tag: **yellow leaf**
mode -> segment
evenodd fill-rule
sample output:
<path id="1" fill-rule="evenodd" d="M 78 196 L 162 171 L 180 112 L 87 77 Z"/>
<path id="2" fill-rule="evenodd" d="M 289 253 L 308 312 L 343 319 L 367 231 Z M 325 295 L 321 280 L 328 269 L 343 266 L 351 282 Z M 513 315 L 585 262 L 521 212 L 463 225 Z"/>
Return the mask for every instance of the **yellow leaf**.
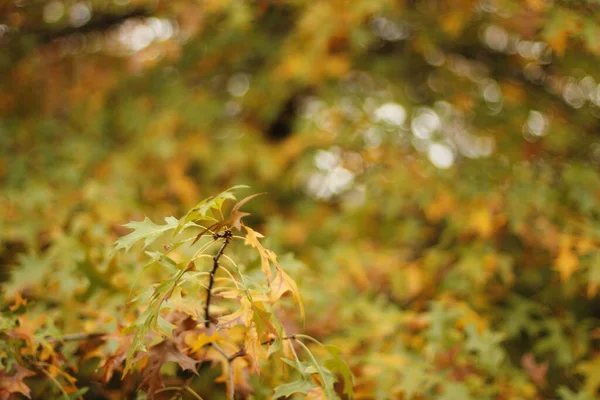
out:
<path id="1" fill-rule="evenodd" d="M 558 255 L 553 266 L 560 274 L 561 281 L 566 281 L 577 269 L 579 265 L 579 259 L 573 249 L 573 237 L 569 235 L 563 235 L 560 240 Z"/>
<path id="2" fill-rule="evenodd" d="M 261 344 L 255 324 L 254 324 L 247 330 L 244 344 L 244 348 L 248 357 L 251 362 L 249 366 L 251 371 L 255 373 L 260 374 L 260 360 L 267 360 L 267 348 Z"/>
<path id="3" fill-rule="evenodd" d="M 285 80 L 296 77 L 301 74 L 304 69 L 303 56 L 299 54 L 295 54 L 291 53 L 286 56 L 281 64 L 277 67 L 275 71 L 275 75 L 281 80 Z"/>
<path id="4" fill-rule="evenodd" d="M 389 353 L 380 353 L 373 356 L 373 357 L 377 364 L 383 365 L 394 368 L 399 368 L 404 366 L 408 364 L 409 360 L 405 357 L 397 354 Z"/>
<path id="5" fill-rule="evenodd" d="M 240 299 L 240 307 L 238 310 L 231 314 L 224 316 L 218 318 L 218 329 L 225 329 L 230 328 L 236 325 L 249 325 L 252 320 L 253 316 L 253 309 L 250 301 L 244 297 Z"/>
<path id="6" fill-rule="evenodd" d="M 589 237 L 579 237 L 575 244 L 578 253 L 582 255 L 588 253 L 593 250 L 595 249 L 594 240 Z"/>
<path id="7" fill-rule="evenodd" d="M 469 224 L 472 230 L 476 232 L 480 236 L 483 238 L 488 238 L 492 236 L 493 230 L 492 218 L 491 211 L 487 207 L 483 206 L 475 210 L 471 215 L 469 219 Z"/>
<path id="8" fill-rule="evenodd" d="M 304 309 L 296 283 L 282 268 L 278 263 L 276 254 L 270 250 L 264 248 L 260 243 L 258 239 L 263 237 L 263 235 L 244 225 L 247 232 L 245 244 L 255 248 L 259 253 L 261 260 L 261 268 L 267 279 L 268 284 L 271 289 L 271 300 L 274 301 L 280 298 L 285 292 L 290 291 L 295 301 L 298 305 L 300 309 L 302 319 L 304 319 Z M 272 279 L 271 262 L 275 266 L 276 272 L 275 280 Z"/>
<path id="9" fill-rule="evenodd" d="M 437 222 L 448 215 L 454 210 L 456 206 L 454 198 L 450 192 L 446 190 L 441 190 L 436 196 L 433 202 L 426 207 L 424 211 L 427 219 L 432 222 Z"/>
<path id="10" fill-rule="evenodd" d="M 600 387 L 600 357 L 597 357 L 589 361 L 581 363 L 577 366 L 577 371 L 584 375 L 586 377 L 585 381 L 584 386 L 587 392 L 594 397 Z"/>
<path id="11" fill-rule="evenodd" d="M 263 235 L 244 225 L 245 230 L 246 229 L 247 233 L 245 241 L 245 245 L 248 245 L 256 249 L 259 253 L 261 260 L 261 270 L 265 275 L 269 286 L 272 279 L 272 275 L 271 268 L 269 262 L 269 258 L 264 247 L 260 243 L 258 239 L 264 237 Z"/>
<path id="12" fill-rule="evenodd" d="M 217 333 L 213 333 L 213 334 L 209 336 L 205 333 L 201 332 L 198 336 L 194 337 L 194 334 L 190 333 L 191 334 L 186 335 L 185 340 L 186 345 L 188 345 L 191 351 L 195 353 L 203 349 L 206 344 L 215 342 L 219 337 Z"/>
<path id="13" fill-rule="evenodd" d="M 344 56 L 333 55 L 326 58 L 321 66 L 325 72 L 326 75 L 337 77 L 344 75 L 349 69 L 350 65 L 348 57 Z"/>
<path id="14" fill-rule="evenodd" d="M 274 263 L 276 270 L 276 276 L 272 284 L 271 299 L 274 301 L 280 298 L 285 292 L 290 291 L 294 300 L 300 309 L 301 317 L 304 321 L 305 315 L 304 308 L 296 283 L 282 268 L 277 261 L 276 254 L 269 250 L 266 250 L 267 256 Z"/>
<path id="15" fill-rule="evenodd" d="M 408 288 L 408 293 L 409 297 L 415 296 L 422 291 L 423 287 L 423 271 L 419 267 L 415 265 L 410 265 L 406 270 L 406 279 Z"/>
<path id="16" fill-rule="evenodd" d="M 467 304 L 468 303 L 460 302 L 455 305 L 457 309 L 461 310 L 461 317 L 457 319 L 456 324 L 460 329 L 464 328 L 470 325 L 475 325 L 479 332 L 483 332 L 489 325 L 487 321 L 484 317 L 480 315 Z"/>

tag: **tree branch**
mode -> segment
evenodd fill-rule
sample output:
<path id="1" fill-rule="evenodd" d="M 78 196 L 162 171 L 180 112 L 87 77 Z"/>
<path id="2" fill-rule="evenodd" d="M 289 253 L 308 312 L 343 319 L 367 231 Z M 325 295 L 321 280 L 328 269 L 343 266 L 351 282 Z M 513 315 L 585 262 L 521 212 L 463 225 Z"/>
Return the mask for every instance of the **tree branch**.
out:
<path id="1" fill-rule="evenodd" d="M 219 250 L 213 257 L 213 267 L 210 273 L 209 284 L 207 290 L 207 295 L 205 307 L 205 326 L 207 329 L 210 325 L 211 321 L 209 309 L 212 295 L 212 288 L 214 284 L 214 279 L 219 266 L 219 260 L 230 241 L 233 235 L 231 230 L 227 229 L 222 233 L 213 234 L 213 238 L 215 239 L 223 238 L 224 242 Z"/>
<path id="2" fill-rule="evenodd" d="M 36 27 L 30 28 L 26 27 L 20 31 L 15 32 L 16 35 L 29 34 L 36 36 L 42 44 L 50 43 L 54 40 L 61 39 L 74 34 L 104 33 L 114 28 L 131 19 L 148 18 L 154 15 L 153 10 L 146 8 L 137 8 L 124 13 L 103 13 L 95 12 L 92 19 L 84 25 L 76 27 L 68 26 L 55 30 Z"/>

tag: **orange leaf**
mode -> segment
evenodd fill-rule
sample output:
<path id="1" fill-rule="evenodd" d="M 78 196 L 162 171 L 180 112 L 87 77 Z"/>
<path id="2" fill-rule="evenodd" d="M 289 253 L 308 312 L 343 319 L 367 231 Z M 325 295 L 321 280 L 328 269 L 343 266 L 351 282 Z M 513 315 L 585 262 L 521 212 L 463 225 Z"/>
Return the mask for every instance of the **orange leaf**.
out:
<path id="1" fill-rule="evenodd" d="M 10 394 L 19 393 L 28 398 L 30 398 L 30 390 L 28 386 L 23 382 L 23 379 L 35 375 L 35 373 L 15 363 L 15 367 L 16 373 L 13 375 L 9 375 L 4 372 L 0 372 L 0 382 L 2 382 L 2 386 L 0 389 L 0 398 L 8 398 Z"/>
<path id="2" fill-rule="evenodd" d="M 241 230 L 241 223 L 242 225 L 241 219 L 246 216 L 251 214 L 239 211 L 240 208 L 246 203 L 252 199 L 258 196 L 265 194 L 264 192 L 262 193 L 254 194 L 246 197 L 234 205 L 227 220 L 222 225 L 230 225 L 234 227 L 239 231 Z"/>

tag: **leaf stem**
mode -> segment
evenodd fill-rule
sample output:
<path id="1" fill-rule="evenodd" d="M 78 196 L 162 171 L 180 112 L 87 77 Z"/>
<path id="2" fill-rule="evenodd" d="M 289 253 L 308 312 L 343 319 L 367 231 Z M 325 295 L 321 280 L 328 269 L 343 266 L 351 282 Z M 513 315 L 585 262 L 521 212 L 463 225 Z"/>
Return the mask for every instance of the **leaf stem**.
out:
<path id="1" fill-rule="evenodd" d="M 335 398 L 331 388 L 327 386 L 326 382 L 327 382 L 326 378 L 325 373 L 308 347 L 301 341 L 296 337 L 301 336 L 306 338 L 313 339 L 305 335 L 296 335 L 295 340 L 305 351 L 308 355 L 311 361 L 321 377 L 323 390 L 324 389 L 328 399 L 332 399 Z"/>

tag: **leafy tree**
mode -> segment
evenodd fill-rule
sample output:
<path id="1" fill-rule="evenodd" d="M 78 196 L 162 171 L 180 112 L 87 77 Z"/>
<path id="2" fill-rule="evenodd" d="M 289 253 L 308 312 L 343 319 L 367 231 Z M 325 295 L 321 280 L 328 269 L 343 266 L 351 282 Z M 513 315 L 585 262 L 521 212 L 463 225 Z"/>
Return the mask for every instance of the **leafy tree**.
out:
<path id="1" fill-rule="evenodd" d="M 142 382 L 185 390 L 164 395 L 274 398 L 309 391 L 308 398 L 346 396 L 353 389 L 356 398 L 589 399 L 598 397 L 599 6 L 593 0 L 55 1 L 11 0 L 0 5 L 0 274 L 4 280 L 0 332 L 0 398 L 130 398 Z M 248 184 L 255 192 L 269 192 L 243 205 L 252 215 L 229 218 L 211 214 L 211 201 L 228 198 L 233 185 Z M 205 281 L 213 264 L 191 251 L 228 240 L 220 234 L 245 235 L 256 246 L 244 246 L 232 237 L 216 265 L 219 281 Z M 209 339 L 218 319 L 240 307 L 257 317 L 247 319 L 229 339 Z M 302 357 L 285 377 L 280 356 L 295 349 Z M 278 276 L 290 286 L 286 296 L 263 284 Z M 130 250 L 136 238 L 151 247 L 110 256 L 112 247 Z M 303 295 L 307 323 L 290 302 Z M 252 298 L 274 300 L 254 309 Z M 209 292 L 220 301 L 205 309 Z M 198 199 L 226 192 L 196 207 Z M 193 246 L 178 241 L 190 241 L 208 228 Z M 252 342 L 257 353 L 242 355 Z M 201 315 L 190 314 L 186 298 Z M 186 312 L 199 326 L 185 324 Z M 251 232 L 265 232 L 264 244 Z M 130 352 L 124 379 L 120 370 Z"/>

